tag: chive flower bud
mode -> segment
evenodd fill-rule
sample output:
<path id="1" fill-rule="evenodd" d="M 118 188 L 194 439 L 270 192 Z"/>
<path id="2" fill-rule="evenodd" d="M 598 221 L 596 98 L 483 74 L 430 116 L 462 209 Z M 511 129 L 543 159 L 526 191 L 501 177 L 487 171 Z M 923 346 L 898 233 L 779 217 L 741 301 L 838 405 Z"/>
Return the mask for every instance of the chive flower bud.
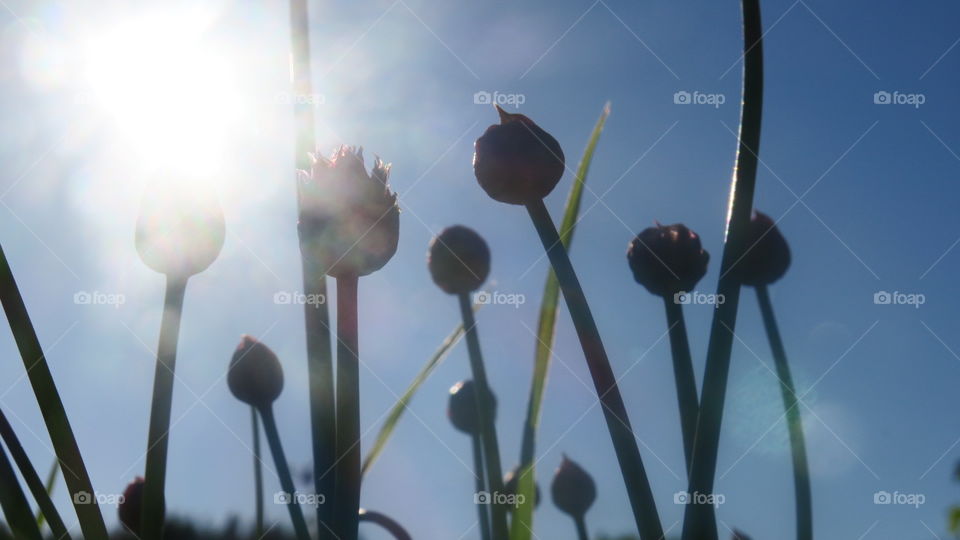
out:
<path id="1" fill-rule="evenodd" d="M 630 242 L 627 252 L 627 259 L 636 281 L 642 285 L 651 293 L 659 296 L 668 297 L 681 292 L 691 291 L 705 274 L 709 260 L 709 253 L 702 249 L 699 236 L 682 224 L 666 225 L 658 225 L 645 229 Z"/>
<path id="2" fill-rule="evenodd" d="M 222 209 L 213 194 L 199 189 L 187 196 L 182 189 L 159 183 L 149 187 L 143 197 L 135 231 L 135 243 L 138 254 L 146 265 L 155 271 L 171 276 L 186 278 L 205 270 L 218 256 L 224 243 L 225 225 Z"/>
<path id="3" fill-rule="evenodd" d="M 756 210 L 748 228 L 744 247 L 747 251 L 736 266 L 743 284 L 751 286 L 768 285 L 778 280 L 785 274 L 791 263 L 791 253 L 788 245 L 772 218 Z"/>
<path id="4" fill-rule="evenodd" d="M 396 194 L 390 191 L 388 180 L 391 166 L 376 157 L 371 173 L 367 174 L 361 149 L 342 145 L 330 159 L 315 157 L 310 171 L 300 171 L 301 191 L 301 218 L 299 230 L 302 247 L 328 275 L 335 277 L 367 275 L 383 267 L 396 252 L 399 238 L 399 208 Z"/>
<path id="5" fill-rule="evenodd" d="M 479 435 L 480 431 L 478 420 L 478 412 L 476 408 L 476 384 L 471 380 L 464 380 L 451 387 L 448 405 L 448 417 L 455 428 L 462 432 L 472 435 Z M 495 418 L 496 414 L 496 398 L 491 391 L 488 396 L 491 407 L 491 416 Z"/>
<path id="6" fill-rule="evenodd" d="M 475 175 L 481 187 L 492 198 L 503 203 L 523 205 L 541 200 L 551 192 L 562 177 L 565 167 L 564 154 L 556 139 L 524 115 L 509 113 L 497 106 L 501 124 L 491 125 L 476 142 L 473 162 Z"/>
<path id="7" fill-rule="evenodd" d="M 120 521 L 129 531 L 135 535 L 139 535 L 140 529 L 141 516 L 144 482 L 144 478 L 138 476 L 127 486 L 118 505 L 118 517 Z"/>
<path id="8" fill-rule="evenodd" d="M 583 517 L 595 500 L 597 493 L 595 483 L 591 475 L 576 463 L 564 456 L 562 462 L 555 473 L 551 487 L 551 491 L 554 504 L 562 511 L 575 518 Z"/>
<path id="9" fill-rule="evenodd" d="M 487 243 L 479 234 L 466 226 L 456 225 L 445 229 L 431 241 L 428 252 L 428 266 L 432 279 L 441 289 L 450 294 L 469 293 L 479 288 L 489 275 L 491 255 Z"/>
<path id="10" fill-rule="evenodd" d="M 227 378 L 228 386 L 235 397 L 241 401 L 258 408 L 270 406 L 281 393 L 284 382 L 282 367 L 276 354 L 268 347 L 251 336 L 244 335 L 232 356 Z"/>

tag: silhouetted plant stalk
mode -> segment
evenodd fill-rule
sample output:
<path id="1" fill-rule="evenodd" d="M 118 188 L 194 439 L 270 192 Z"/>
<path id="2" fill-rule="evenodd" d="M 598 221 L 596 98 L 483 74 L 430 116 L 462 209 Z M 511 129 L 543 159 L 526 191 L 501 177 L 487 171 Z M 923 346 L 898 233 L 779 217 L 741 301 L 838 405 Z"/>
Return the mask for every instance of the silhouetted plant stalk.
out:
<path id="1" fill-rule="evenodd" d="M 479 493 L 487 491 L 485 479 L 485 470 L 483 450 L 483 442 L 479 434 L 476 433 L 471 435 L 471 442 L 475 480 L 475 492 Z M 491 540 L 490 521 L 490 513 L 487 505 L 476 504 L 478 515 L 478 521 L 480 532 L 481 540 Z"/>
<path id="2" fill-rule="evenodd" d="M 361 464 L 360 441 L 361 435 L 359 401 L 360 392 L 358 326 L 358 275 L 348 274 L 337 278 L 337 414 L 336 422 L 337 438 L 336 488 L 334 505 L 340 527 L 335 530 L 336 534 L 345 540 L 355 540 L 358 534 L 361 481 Z"/>
<path id="3" fill-rule="evenodd" d="M 51 499 L 47 489 L 28 457 L 5 414 L 0 409 L 0 436 L 5 444 L 40 510 L 42 516 L 46 518 L 55 537 L 59 540 L 70 540 L 70 536 L 63 521 Z M 39 518 L 35 520 L 38 528 L 43 524 Z"/>
<path id="4" fill-rule="evenodd" d="M 584 469 L 564 455 L 563 459 L 554 476 L 551 487 L 551 492 L 554 503 L 561 511 L 571 516 L 574 521 L 578 536 L 578 540 L 590 540 L 585 519 L 585 515 L 596 499 L 596 487 L 592 476 Z"/>
<path id="5" fill-rule="evenodd" d="M 263 481 L 261 455 L 259 421 L 256 409 L 250 406 L 253 450 L 254 482 L 255 510 L 255 533 L 257 538 L 261 538 L 264 533 L 264 513 L 263 490 Z"/>
<path id="6" fill-rule="evenodd" d="M 0 301 L 9 324 L 19 352 L 58 460 L 63 464 L 64 470 L 69 471 L 64 477 L 84 537 L 89 540 L 107 540 L 107 531 L 95 499 L 84 505 L 76 495 L 80 493 L 95 493 L 67 416 L 38 338 L 2 247 L 0 247 Z"/>
<path id="7" fill-rule="evenodd" d="M 474 170 L 478 183 L 491 198 L 501 202 L 526 206 L 556 275 L 575 326 L 603 411 L 625 483 L 638 529 L 643 540 L 657 540 L 664 537 L 652 492 L 622 398 L 589 306 L 569 258 L 543 200 L 558 183 L 565 169 L 563 150 L 555 139 L 525 115 L 508 113 L 497 106 L 501 124 L 490 126 L 475 143 Z"/>
<path id="8" fill-rule="evenodd" d="M 456 429 L 467 434 L 471 437 L 475 482 L 475 493 L 488 492 L 481 428 L 482 420 L 478 411 L 477 386 L 471 379 L 456 383 L 450 390 L 447 412 L 448 418 Z M 490 540 L 491 513 L 489 504 L 475 504 L 478 514 L 478 521 L 482 540 Z M 486 401 L 489 406 L 488 415 L 495 420 L 496 414 L 496 400 L 494 394 L 490 391 Z"/>
<path id="9" fill-rule="evenodd" d="M 379 525 L 393 536 L 397 540 L 413 540 L 407 531 L 401 525 L 387 515 L 378 512 L 361 509 L 359 511 L 359 520 L 362 522 L 367 522 Z"/>
<path id="10" fill-rule="evenodd" d="M 744 41 L 743 100 L 737 158 L 731 192 L 717 294 L 725 299 L 715 310 L 711 329 L 701 397 L 701 407 L 688 492 L 709 495 L 713 493 L 722 420 L 741 283 L 739 277 L 732 271 L 747 247 L 746 241 L 755 187 L 760 138 L 763 94 L 763 64 L 762 27 L 759 0 L 742 0 Z M 714 507 L 710 504 L 690 504 L 685 509 L 682 540 L 716 540 L 718 536 Z"/>
<path id="11" fill-rule="evenodd" d="M 42 535 L 32 513 L 25 495 L 20 487 L 16 473 L 4 449 L 0 445 L 0 507 L 3 511 L 7 523 L 13 534 L 14 538 L 26 540 L 42 540 Z"/>

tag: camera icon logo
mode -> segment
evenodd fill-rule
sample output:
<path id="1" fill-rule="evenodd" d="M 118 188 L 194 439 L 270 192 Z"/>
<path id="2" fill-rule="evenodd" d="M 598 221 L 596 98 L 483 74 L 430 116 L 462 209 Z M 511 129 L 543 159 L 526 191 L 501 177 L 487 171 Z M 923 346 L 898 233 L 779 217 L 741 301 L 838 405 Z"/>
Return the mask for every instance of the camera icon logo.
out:
<path id="1" fill-rule="evenodd" d="M 481 291 L 474 295 L 474 302 L 478 304 L 484 304 L 482 305 L 490 304 L 492 300 L 492 296 L 489 292 L 485 291 Z"/>
<path id="2" fill-rule="evenodd" d="M 92 495 L 88 492 L 80 491 L 74 494 L 73 499 L 74 504 L 81 505 L 91 504 L 93 500 Z"/>
<path id="3" fill-rule="evenodd" d="M 875 92 L 873 98 L 874 104 L 884 105 L 892 103 L 891 95 L 888 91 L 881 91 L 883 90 Z"/>
<path id="4" fill-rule="evenodd" d="M 474 504 L 481 504 L 485 505 L 490 504 L 491 500 L 490 493 L 485 491 L 481 491 L 474 494 Z"/>
<path id="5" fill-rule="evenodd" d="M 291 494 L 283 491 L 274 493 L 274 504 L 290 504 L 293 499 Z"/>
<path id="6" fill-rule="evenodd" d="M 286 291 L 278 291 L 273 296 L 273 303 L 280 305 L 287 305 L 291 304 L 292 300 L 292 294 Z"/>
<path id="7" fill-rule="evenodd" d="M 690 500 L 689 492 L 683 491 L 677 491 L 673 496 L 674 504 L 683 505 L 689 504 Z"/>
<path id="8" fill-rule="evenodd" d="M 890 493 L 885 491 L 879 491 L 874 494 L 874 504 L 884 505 L 891 504 L 892 500 L 892 497 Z"/>
<path id="9" fill-rule="evenodd" d="M 480 91 L 476 92 L 473 96 L 474 103 L 478 105 L 488 105 L 492 103 L 492 96 L 490 92 L 484 91 Z"/>
<path id="10" fill-rule="evenodd" d="M 85 291 L 77 291 L 73 296 L 73 300 L 75 304 L 82 305 L 87 305 L 91 304 L 92 300 L 92 296 L 89 292 Z"/>
<path id="11" fill-rule="evenodd" d="M 674 104 L 678 104 L 685 105 L 691 103 L 691 95 L 689 92 L 681 90 L 673 94 L 673 100 Z"/>
<path id="12" fill-rule="evenodd" d="M 680 305 L 686 305 L 691 304 L 692 299 L 690 293 L 685 291 L 681 291 L 674 294 L 674 303 Z"/>
<path id="13" fill-rule="evenodd" d="M 874 299 L 874 304 L 882 305 L 886 305 L 891 304 L 892 300 L 892 296 L 889 292 L 885 291 L 879 291 L 874 294 L 873 301 Z"/>

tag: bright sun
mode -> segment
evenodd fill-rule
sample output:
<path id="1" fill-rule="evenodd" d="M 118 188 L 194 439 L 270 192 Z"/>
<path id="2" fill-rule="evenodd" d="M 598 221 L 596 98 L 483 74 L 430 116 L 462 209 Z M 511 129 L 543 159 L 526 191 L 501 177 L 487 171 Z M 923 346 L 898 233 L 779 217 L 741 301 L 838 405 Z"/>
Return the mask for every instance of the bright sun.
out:
<path id="1" fill-rule="evenodd" d="M 124 143 L 166 172 L 181 173 L 196 178 L 211 178 L 218 169 L 226 149 L 228 136 L 235 126 L 240 109 L 233 67 L 226 54 L 205 40 L 202 26 L 185 24 L 183 18 L 153 16 L 124 22 L 93 37 L 84 47 L 84 77 L 93 101 L 112 121 Z"/>

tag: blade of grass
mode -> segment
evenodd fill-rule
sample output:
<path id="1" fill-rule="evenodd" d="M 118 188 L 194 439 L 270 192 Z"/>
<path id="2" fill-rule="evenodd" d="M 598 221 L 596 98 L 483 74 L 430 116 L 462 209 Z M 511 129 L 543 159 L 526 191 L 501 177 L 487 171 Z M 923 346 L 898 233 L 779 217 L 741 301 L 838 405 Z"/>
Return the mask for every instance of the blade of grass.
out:
<path id="1" fill-rule="evenodd" d="M 49 522 L 51 530 L 58 540 L 71 540 L 63 521 L 51 499 L 47 490 L 29 459 L 5 414 L 0 409 L 0 436 L 7 447 L 25 482 L 39 508 L 40 515 L 45 516 Z M 41 527 L 42 522 L 38 519 L 33 519 L 37 526 Z"/>
<path id="2" fill-rule="evenodd" d="M 738 277 L 731 271 L 743 253 L 746 241 L 745 236 L 750 221 L 756 180 L 761 127 L 763 88 L 763 68 L 762 27 L 759 0 L 742 0 L 744 40 L 743 101 L 735 172 L 731 187 L 724 246 L 717 292 L 725 299 L 715 310 L 711 328 L 701 399 L 701 412 L 698 418 L 697 434 L 690 474 L 688 493 L 710 496 L 713 492 L 724 404 L 741 286 Z M 713 504 L 689 504 L 685 509 L 682 540 L 714 540 L 718 538 L 715 513 Z"/>
<path id="3" fill-rule="evenodd" d="M 44 486 L 48 497 L 52 497 L 53 490 L 56 482 L 57 474 L 59 470 L 59 462 L 55 457 L 49 469 Z M 38 509 L 35 515 L 38 526 L 42 529 L 45 521 L 44 513 Z"/>
<path id="4" fill-rule="evenodd" d="M 14 538 L 26 540 L 42 540 L 42 536 L 36 523 L 25 495 L 22 490 L 15 472 L 1 444 L 0 446 L 0 507 L 3 511 L 7 524 L 10 528 Z"/>
<path id="5" fill-rule="evenodd" d="M 65 471 L 64 478 L 74 504 L 77 517 L 84 537 L 88 540 L 107 540 L 107 530 L 95 500 L 90 504 L 81 504 L 85 497 L 77 497 L 81 493 L 89 497 L 94 491 L 60 396 L 48 366 L 40 343 L 4 252 L 0 246 L 0 300 L 24 364 L 27 376 L 36 398 L 55 452 Z"/>
<path id="6" fill-rule="evenodd" d="M 511 526 L 511 540 L 530 540 L 533 528 L 532 519 L 534 504 L 535 478 L 535 442 L 541 407 L 548 374 L 554 340 L 560 293 L 559 283 L 552 268 L 548 272 L 540 308 L 534 368 L 523 434 L 518 482 L 518 501 L 524 501 L 513 512 L 513 520 Z M 568 196 L 560 228 L 560 238 L 565 248 L 569 249 L 578 220 L 585 183 L 594 152 L 610 112 L 610 102 L 604 105 L 600 116 L 590 135 Z"/>
<path id="7" fill-rule="evenodd" d="M 463 336 L 463 325 L 459 324 L 446 338 L 421 369 L 403 394 L 392 407 L 362 465 L 361 474 L 365 475 L 380 456 L 412 398 L 437 367 L 446 359 L 453 348 Z M 474 312 L 479 308 L 480 304 L 474 304 Z"/>
<path id="8" fill-rule="evenodd" d="M 802 422 L 797 395 L 782 339 L 777 324 L 767 285 L 756 286 L 756 292 L 768 338 L 775 361 L 778 379 L 780 380 L 791 446 L 795 493 L 797 540 L 813 540 L 812 495 Z"/>

